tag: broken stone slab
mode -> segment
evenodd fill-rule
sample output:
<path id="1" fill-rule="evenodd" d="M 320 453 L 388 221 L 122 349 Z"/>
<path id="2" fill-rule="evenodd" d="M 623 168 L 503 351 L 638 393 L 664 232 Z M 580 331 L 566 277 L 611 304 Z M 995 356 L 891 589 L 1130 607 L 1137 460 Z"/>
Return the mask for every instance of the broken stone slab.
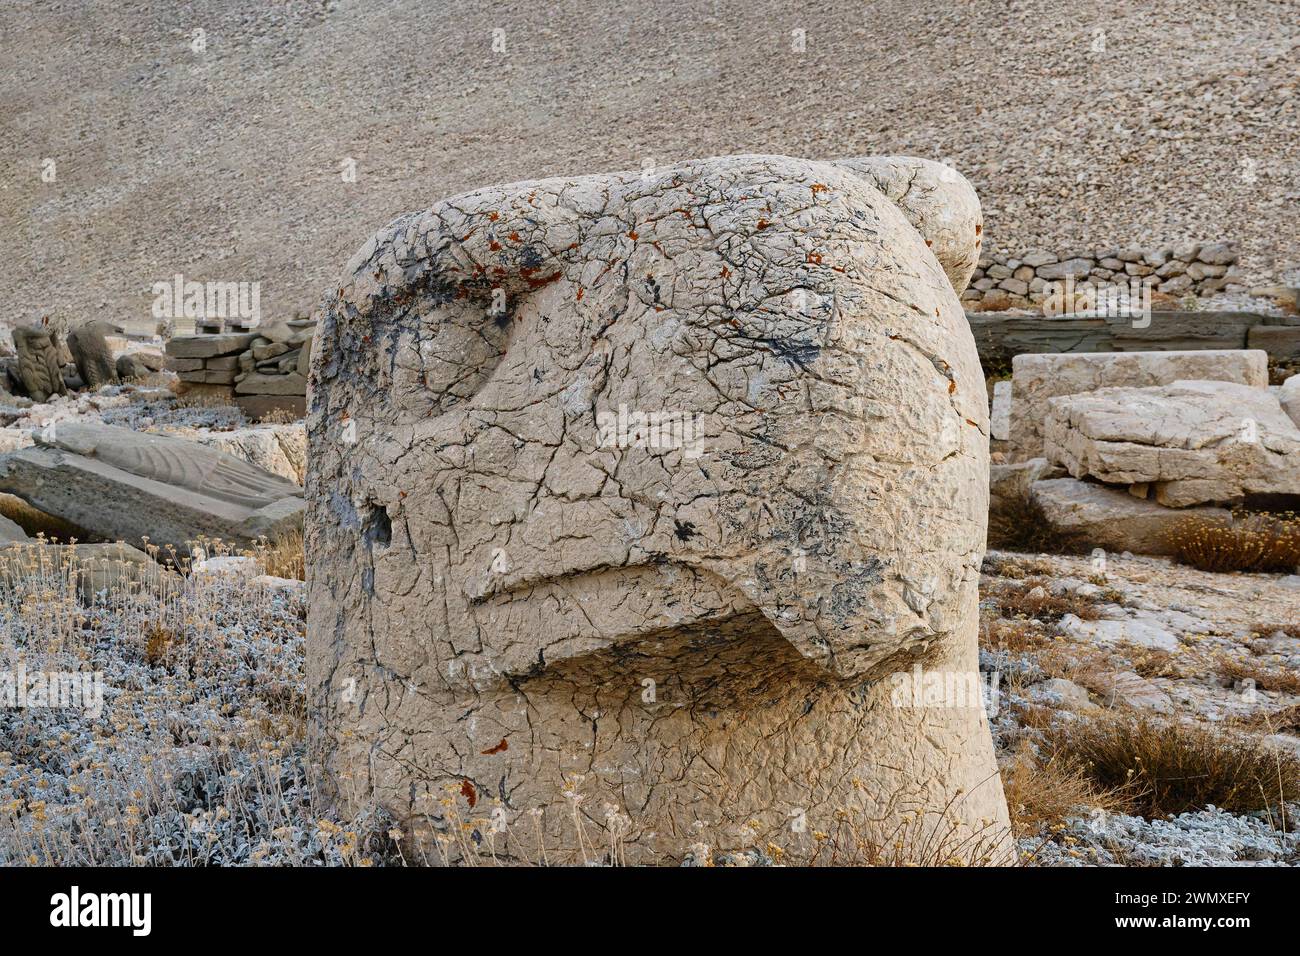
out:
<path id="1" fill-rule="evenodd" d="M 164 366 L 164 361 L 161 355 L 144 351 L 135 351 L 118 356 L 116 363 L 116 371 L 119 379 L 123 381 L 140 380 L 162 370 Z"/>
<path id="2" fill-rule="evenodd" d="M 29 540 L 24 530 L 19 525 L 3 515 L 0 515 L 0 545 L 4 545 L 16 543 L 23 543 Z"/>
<path id="3" fill-rule="evenodd" d="M 1170 696 L 1153 682 L 1131 671 L 1123 671 L 1101 675 L 1100 680 L 1105 706 L 1112 707 L 1117 705 L 1137 710 L 1146 710 L 1161 714 L 1172 714 L 1176 708 Z"/>
<path id="4" fill-rule="evenodd" d="M 1058 677 L 1038 682 L 1029 688 L 1027 695 L 1031 700 L 1038 700 L 1058 705 L 1072 711 L 1094 711 L 1100 708 L 1092 701 L 1086 689 L 1067 679 Z"/>
<path id="5" fill-rule="evenodd" d="M 295 373 L 285 374 L 264 374 L 257 372 L 252 372 L 245 375 L 238 383 L 235 390 L 237 395 L 306 395 L 307 380 L 302 376 Z"/>
<path id="6" fill-rule="evenodd" d="M 167 342 L 167 354 L 174 358 L 197 358 L 204 359 L 237 354 L 248 348 L 256 335 L 249 333 L 225 333 L 223 334 L 207 334 L 180 336 L 175 336 Z"/>
<path id="7" fill-rule="evenodd" d="M 1124 491 L 1068 477 L 1035 481 L 1030 488 L 1031 498 L 1041 509 L 1045 519 L 1055 529 L 1064 533 L 1077 533 L 1094 546 L 1116 553 L 1127 551 L 1140 554 L 1168 555 L 1178 553 L 1169 536 L 1190 515 L 1225 524 L 1231 523 L 1231 513 L 1225 509 L 1203 506 L 1176 510 L 1159 505 L 1152 501 L 1136 498 Z"/>
<path id="8" fill-rule="evenodd" d="M 1043 431 L 1051 398 L 1094 391 L 1104 387 L 1165 385 L 1180 380 L 1208 380 L 1234 382 L 1262 389 L 1268 386 L 1268 355 L 1260 350 L 1198 350 L 1194 351 L 1110 352 L 1016 355 L 1012 361 L 1011 454 L 1018 460 L 1041 456 L 1043 452 Z"/>
<path id="9" fill-rule="evenodd" d="M 1265 351 L 1272 359 L 1279 362 L 1288 363 L 1300 360 L 1300 326 L 1262 325 L 1253 326 L 1248 334 L 1248 343 L 1251 348 Z"/>
<path id="10" fill-rule="evenodd" d="M 291 347 L 283 342 L 271 342 L 265 345 L 254 345 L 251 350 L 254 361 L 259 363 L 279 356 L 289 351 Z"/>
<path id="11" fill-rule="evenodd" d="M 166 368 L 171 371 L 181 373 L 199 371 L 203 370 L 205 366 L 205 360 L 200 358 L 180 358 L 168 356 L 166 362 Z"/>
<path id="12" fill-rule="evenodd" d="M 980 694 L 927 707 L 912 667 L 970 688 L 977 675 L 978 581 L 987 517 L 989 400 L 959 296 L 979 254 L 979 204 L 966 180 L 945 166 L 904 158 L 822 162 L 750 155 L 478 189 L 382 229 L 356 254 L 327 302 L 315 337 L 309 438 L 308 659 L 313 742 L 347 803 L 362 792 L 406 823 L 436 812 L 449 786 L 461 802 L 511 795 L 497 852 L 514 853 L 522 808 L 548 807 L 538 821 L 552 862 L 583 861 L 566 792 L 594 807 L 613 798 L 635 823 L 623 841 L 629 863 L 678 859 L 698 824 L 725 835 L 753 820 L 775 833 L 803 806 L 812 828 L 841 808 L 893 831 L 907 813 L 979 842 L 1005 834 L 1007 816 Z M 676 437 L 619 428 L 619 414 L 675 420 Z M 492 304 L 502 293 L 513 308 L 506 323 Z"/>
<path id="13" fill-rule="evenodd" d="M 78 422 L 62 422 L 34 433 L 37 445 L 0 456 L 0 490 L 20 497 L 35 507 L 85 529 L 99 537 L 136 543 L 147 537 L 152 544 L 187 552 L 190 542 L 205 536 L 239 546 L 301 526 L 303 507 L 302 490 L 297 485 L 223 452 L 174 437 L 139 433 L 118 427 Z"/>
<path id="14" fill-rule="evenodd" d="M 1144 388 L 1112 388 L 1050 399 L 1045 431 L 1045 456 L 1065 467 L 1074 478 L 1091 477 L 1110 484 L 1149 484 L 1158 503 L 1170 507 L 1236 501 L 1249 494 L 1300 494 L 1300 429 L 1283 411 L 1278 398 L 1268 390 L 1228 382 L 1182 381 L 1169 385 Z"/>

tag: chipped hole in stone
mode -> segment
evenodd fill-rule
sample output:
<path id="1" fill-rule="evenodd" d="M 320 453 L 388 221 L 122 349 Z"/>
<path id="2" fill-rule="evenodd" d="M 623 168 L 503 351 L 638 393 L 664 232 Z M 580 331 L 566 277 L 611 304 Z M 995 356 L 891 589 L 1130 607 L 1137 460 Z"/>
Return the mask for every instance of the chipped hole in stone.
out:
<path id="1" fill-rule="evenodd" d="M 391 545 L 392 529 L 391 519 L 385 507 L 381 505 L 372 505 L 365 527 L 365 540 L 372 546 L 387 547 Z"/>

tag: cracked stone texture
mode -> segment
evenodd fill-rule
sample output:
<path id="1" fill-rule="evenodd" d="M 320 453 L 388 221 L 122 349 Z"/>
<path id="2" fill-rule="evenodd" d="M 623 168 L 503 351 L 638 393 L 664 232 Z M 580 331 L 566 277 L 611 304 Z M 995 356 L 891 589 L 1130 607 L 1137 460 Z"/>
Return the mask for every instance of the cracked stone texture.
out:
<path id="1" fill-rule="evenodd" d="M 1013 357 L 1013 379 L 1010 415 L 1010 436 L 1013 457 L 1019 461 L 1044 455 L 1043 431 L 1051 398 L 1089 392 L 1105 387 L 1144 387 L 1169 384 L 1178 380 L 1209 380 L 1235 382 L 1263 389 L 1268 387 L 1267 352 L 1257 350 L 1201 350 L 1092 353 L 1024 354 Z"/>
<path id="2" fill-rule="evenodd" d="M 1157 503 L 1171 507 L 1235 501 L 1248 494 L 1300 494 L 1300 430 L 1283 411 L 1277 396 L 1268 390 L 1228 382 L 1180 381 L 1167 386 L 1146 388 L 1111 388 L 1050 400 L 1045 432 L 1046 457 L 1063 465 L 1076 479 L 1088 476 L 1109 484 L 1150 485 Z"/>
<path id="3" fill-rule="evenodd" d="M 678 861 L 692 842 L 739 849 L 739 826 L 788 846 L 792 816 L 831 832 L 843 807 L 867 830 L 891 828 L 918 809 L 929 827 L 1000 841 L 1008 818 L 982 708 L 891 707 L 889 675 L 914 665 L 965 673 L 976 669 L 977 587 L 988 505 L 988 417 L 982 371 L 957 297 L 977 259 L 981 214 L 971 186 L 941 164 L 893 157 L 824 162 L 744 155 L 642 171 L 490 186 L 395 220 L 358 251 L 326 309 L 316 337 L 308 429 L 309 686 L 313 695 L 313 740 L 347 803 L 375 798 L 404 821 L 446 831 L 449 788 L 464 819 L 500 807 L 507 829 L 494 838 L 497 856 L 536 855 L 537 823 L 552 862 L 577 862 L 607 841 L 605 803 L 629 817 L 628 862 Z M 680 448 L 603 446 L 597 415 L 620 410 L 698 415 L 699 443 Z M 582 814 L 587 850 L 579 843 L 572 807 Z"/>

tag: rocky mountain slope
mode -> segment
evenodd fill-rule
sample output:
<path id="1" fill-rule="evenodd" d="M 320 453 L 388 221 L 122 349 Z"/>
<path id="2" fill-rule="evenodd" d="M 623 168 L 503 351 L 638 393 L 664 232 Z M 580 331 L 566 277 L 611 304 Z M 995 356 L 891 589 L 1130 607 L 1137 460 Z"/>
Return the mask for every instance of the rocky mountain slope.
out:
<path id="1" fill-rule="evenodd" d="M 262 309 L 278 317 L 317 298 L 365 238 L 391 218 L 450 194 L 488 183 L 660 164 L 711 154 L 768 152 L 827 157 L 882 152 L 944 158 L 971 178 L 984 201 L 990 249 L 1240 239 L 1245 276 L 1262 281 L 1300 263 L 1296 49 L 1300 36 L 1294 3 L 1251 0 L 1226 6 L 1195 0 L 1076 2 L 1066 11 L 1050 0 L 829 2 L 815 5 L 697 0 L 634 4 L 421 3 L 414 0 L 40 2 L 10 0 L 0 10 L 0 291 L 7 323 L 55 316 L 75 322 L 98 315 L 150 328 L 151 284 L 174 277 L 261 283 Z"/>

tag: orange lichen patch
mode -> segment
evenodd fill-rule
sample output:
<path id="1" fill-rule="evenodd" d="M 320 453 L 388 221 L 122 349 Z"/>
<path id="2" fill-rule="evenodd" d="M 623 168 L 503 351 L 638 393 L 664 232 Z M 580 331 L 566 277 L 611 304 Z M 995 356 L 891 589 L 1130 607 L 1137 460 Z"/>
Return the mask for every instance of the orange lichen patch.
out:
<path id="1" fill-rule="evenodd" d="M 771 224 L 769 220 L 760 218 L 757 223 L 756 227 L 758 230 L 762 230 L 766 228 Z"/>
<path id="2" fill-rule="evenodd" d="M 502 247 L 500 243 L 493 239 L 489 244 L 489 249 L 492 251 L 499 251 Z"/>
<path id="3" fill-rule="evenodd" d="M 508 750 L 508 742 L 506 738 L 502 738 L 498 744 L 481 752 L 482 755 L 492 755 Z"/>
<path id="4" fill-rule="evenodd" d="M 499 212 L 493 211 L 488 213 L 489 221 L 496 222 L 499 218 Z"/>
<path id="5" fill-rule="evenodd" d="M 531 288 L 536 289 L 549 284 L 559 279 L 562 274 L 559 270 L 547 276 L 539 279 L 525 276 L 525 278 Z"/>
<path id="6" fill-rule="evenodd" d="M 725 279 L 729 277 L 731 273 L 728 267 L 724 266 L 721 271 L 720 277 Z"/>
<path id="7" fill-rule="evenodd" d="M 957 388 L 955 381 L 950 381 L 948 390 L 949 394 L 954 394 Z"/>
<path id="8" fill-rule="evenodd" d="M 575 299 L 579 301 L 583 298 L 585 290 L 581 288 L 579 288 L 576 294 Z"/>
<path id="9" fill-rule="evenodd" d="M 925 242 L 927 246 L 928 247 L 932 247 L 933 243 L 934 242 L 930 239 L 926 239 Z"/>
<path id="10" fill-rule="evenodd" d="M 982 224 L 977 223 L 975 227 L 975 232 L 978 237 L 982 232 Z"/>
<path id="11" fill-rule="evenodd" d="M 968 418 L 963 420 L 969 425 L 978 429 L 979 427 L 978 423 Z"/>
<path id="12" fill-rule="evenodd" d="M 826 185 L 821 183 L 813 183 L 810 188 L 812 193 L 814 196 L 822 192 L 828 192 L 830 188 Z"/>
<path id="13" fill-rule="evenodd" d="M 807 261 L 816 264 L 821 264 L 823 260 L 821 253 L 809 252 L 807 255 Z"/>
<path id="14" fill-rule="evenodd" d="M 635 231 L 629 231 L 627 235 L 631 240 L 636 241 L 638 238 L 638 233 Z"/>
<path id="15" fill-rule="evenodd" d="M 477 802 L 477 793 L 473 785 L 468 779 L 463 779 L 460 792 L 466 799 L 470 808 L 473 808 Z"/>
<path id="16" fill-rule="evenodd" d="M 508 236 L 509 240 L 516 243 L 522 241 L 518 233 L 513 231 Z"/>

